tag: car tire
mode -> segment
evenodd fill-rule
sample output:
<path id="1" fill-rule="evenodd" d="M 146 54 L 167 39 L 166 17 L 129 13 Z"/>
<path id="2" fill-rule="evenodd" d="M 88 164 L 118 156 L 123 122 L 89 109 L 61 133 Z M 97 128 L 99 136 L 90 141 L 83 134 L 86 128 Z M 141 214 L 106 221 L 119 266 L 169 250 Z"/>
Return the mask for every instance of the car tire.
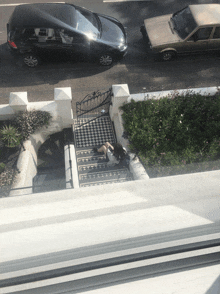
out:
<path id="1" fill-rule="evenodd" d="M 113 61 L 114 61 L 113 58 L 112 54 L 106 53 L 105 54 L 101 54 L 99 57 L 99 64 L 103 66 L 108 66 L 112 65 Z"/>
<path id="2" fill-rule="evenodd" d="M 23 61 L 25 65 L 32 68 L 36 67 L 40 64 L 40 60 L 39 57 L 34 54 L 30 53 L 28 53 L 23 56 Z"/>
<path id="3" fill-rule="evenodd" d="M 171 51 L 165 51 L 163 52 L 162 52 L 161 56 L 163 61 L 169 61 L 173 59 L 174 59 L 175 55 L 176 56 L 175 52 Z"/>

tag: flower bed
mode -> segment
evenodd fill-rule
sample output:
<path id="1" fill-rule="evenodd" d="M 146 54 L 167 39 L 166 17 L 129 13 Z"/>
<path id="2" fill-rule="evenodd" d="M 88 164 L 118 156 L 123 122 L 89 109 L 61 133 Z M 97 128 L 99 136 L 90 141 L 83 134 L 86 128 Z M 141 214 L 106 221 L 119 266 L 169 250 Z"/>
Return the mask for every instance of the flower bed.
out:
<path id="1" fill-rule="evenodd" d="M 17 162 L 23 143 L 29 136 L 42 127 L 48 125 L 51 119 L 51 115 L 47 112 L 43 111 L 25 111 L 20 113 L 12 120 L 0 121 L 0 197 L 4 197 L 9 195 L 10 190 L 17 173 L 19 172 L 17 168 Z"/>
<path id="2" fill-rule="evenodd" d="M 213 96 L 196 94 L 189 91 L 184 95 L 180 96 L 177 92 L 171 97 L 162 98 L 157 100 L 149 99 L 144 101 L 136 102 L 132 99 L 131 103 L 126 104 L 121 107 L 123 111 L 124 128 L 130 142 L 130 149 L 138 154 L 146 169 L 150 177 L 163 176 L 220 169 L 220 93 Z"/>
<path id="3" fill-rule="evenodd" d="M 18 172 L 17 166 L 17 162 L 20 152 L 20 148 L 8 148 L 4 147 L 6 148 L 1 148 L 0 155 L 0 197 L 3 197 L 8 196 L 13 180 Z"/>

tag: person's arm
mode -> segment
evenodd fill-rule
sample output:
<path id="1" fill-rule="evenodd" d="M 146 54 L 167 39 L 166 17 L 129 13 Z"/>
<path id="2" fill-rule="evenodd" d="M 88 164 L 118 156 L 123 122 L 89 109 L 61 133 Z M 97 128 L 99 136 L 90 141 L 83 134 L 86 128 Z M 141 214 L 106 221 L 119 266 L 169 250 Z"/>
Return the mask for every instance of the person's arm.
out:
<path id="1" fill-rule="evenodd" d="M 109 147 L 113 150 L 114 150 L 114 147 L 108 142 L 105 143 L 106 148 L 110 148 Z"/>

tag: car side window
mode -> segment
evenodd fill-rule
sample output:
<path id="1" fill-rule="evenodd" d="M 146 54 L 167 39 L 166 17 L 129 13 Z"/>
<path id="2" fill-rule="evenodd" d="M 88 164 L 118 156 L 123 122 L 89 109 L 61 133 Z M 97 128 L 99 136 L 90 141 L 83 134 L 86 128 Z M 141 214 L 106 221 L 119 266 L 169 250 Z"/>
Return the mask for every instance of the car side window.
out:
<path id="1" fill-rule="evenodd" d="M 75 33 L 75 32 L 70 31 L 63 29 L 62 29 L 60 30 L 59 31 L 60 36 L 62 40 L 63 45 L 64 44 L 69 44 L 78 43 L 76 44 L 84 43 L 85 41 L 85 37 L 83 35 Z"/>
<path id="2" fill-rule="evenodd" d="M 38 38 L 38 42 L 46 42 L 48 40 L 56 40 L 54 29 L 50 28 L 35 28 L 34 30 L 36 35 Z"/>
<path id="3" fill-rule="evenodd" d="M 19 40 L 24 37 L 22 37 L 22 36 L 25 31 L 24 29 L 15 29 L 15 30 L 10 32 L 10 37 L 14 40 Z"/>
<path id="4" fill-rule="evenodd" d="M 37 36 L 36 36 L 34 28 L 27 28 L 23 30 L 21 36 L 23 40 L 32 40 L 37 38 Z"/>
<path id="5" fill-rule="evenodd" d="M 205 27 L 207 28 L 202 28 L 198 29 L 196 33 L 193 35 L 195 40 L 205 40 L 209 38 L 212 31 L 213 27 Z"/>
<path id="6" fill-rule="evenodd" d="M 73 36 L 70 34 L 71 33 L 63 29 L 60 29 L 59 32 L 60 36 L 62 40 L 62 43 L 65 44 L 72 44 L 73 40 Z"/>
<path id="7" fill-rule="evenodd" d="M 220 37 L 220 26 L 218 27 L 216 27 L 215 30 L 213 37 L 213 39 L 219 39 Z"/>

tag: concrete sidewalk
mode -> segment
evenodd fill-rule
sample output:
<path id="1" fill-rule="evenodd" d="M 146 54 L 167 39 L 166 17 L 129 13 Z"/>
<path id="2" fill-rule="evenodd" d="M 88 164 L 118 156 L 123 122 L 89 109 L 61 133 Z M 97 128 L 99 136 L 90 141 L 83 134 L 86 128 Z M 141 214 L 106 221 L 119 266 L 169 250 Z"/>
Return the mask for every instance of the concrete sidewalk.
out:
<path id="1" fill-rule="evenodd" d="M 95 293 L 129 293 L 127 289 L 139 289 L 138 293 L 146 293 L 145 288 L 151 290 L 151 294 L 187 293 L 192 294 L 220 294 L 216 292 L 219 282 L 218 274 L 219 266 L 215 263 L 219 260 L 220 220 L 220 191 L 219 187 L 220 171 L 202 173 L 171 177 L 151 179 L 146 181 L 135 181 L 118 184 L 77 189 L 69 189 L 52 192 L 1 199 L 0 217 L 0 250 L 1 254 L 0 277 L 3 283 L 4 293 L 59 293 L 58 289 L 76 294 L 80 290 Z M 136 262 L 128 259 L 133 255 L 146 257 Z M 193 281 L 204 284 L 202 288 L 192 287 Z M 169 284 L 167 288 L 162 288 L 165 283 Z M 200 268 L 192 268 L 199 263 Z M 45 278 L 36 280 L 41 275 Z M 147 279 L 142 274 L 148 274 Z M 170 285 L 172 279 L 175 285 Z M 53 273 L 58 275 L 53 278 Z M 179 291 L 178 284 L 182 287 Z M 205 270 L 208 274 L 204 275 Z"/>
<path id="2" fill-rule="evenodd" d="M 166 232 L 211 224 L 220 221 L 220 191 L 219 187 L 220 171 L 194 174 L 156 179 L 152 179 L 148 181 L 137 181 L 99 187 L 84 188 L 76 190 L 64 190 L 14 198 L 1 199 L 0 240 L 1 262 L 7 262 L 56 252 L 101 244 Z"/>

